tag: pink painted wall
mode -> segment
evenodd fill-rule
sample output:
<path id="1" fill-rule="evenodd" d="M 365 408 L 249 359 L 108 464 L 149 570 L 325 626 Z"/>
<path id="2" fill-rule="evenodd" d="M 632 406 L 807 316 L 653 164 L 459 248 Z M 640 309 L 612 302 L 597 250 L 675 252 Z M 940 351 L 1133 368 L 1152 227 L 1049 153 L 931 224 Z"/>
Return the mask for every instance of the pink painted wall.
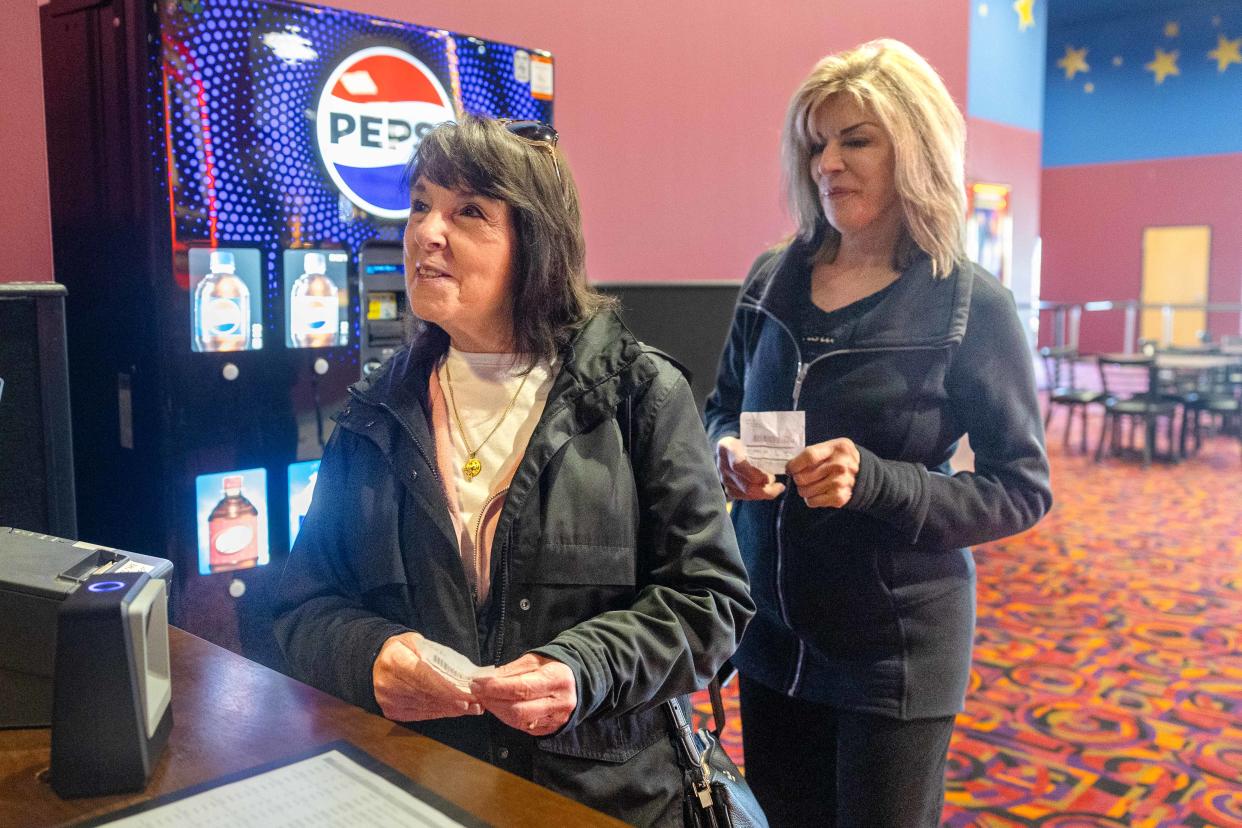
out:
<path id="1" fill-rule="evenodd" d="M 1042 173 L 1043 298 L 1050 301 L 1074 301 L 1136 299 L 1141 295 L 1142 233 L 1149 226 L 1208 225 L 1212 227 L 1210 267 L 1209 302 L 1242 302 L 1242 239 L 1236 183 L 1242 180 L 1242 153 L 1136 162 L 1049 168 Z M 1079 344 L 1083 352 L 1119 350 L 1122 346 L 1124 320 L 1120 312 L 1085 313 Z M 1238 315 L 1211 314 L 1208 325 L 1214 336 L 1238 331 Z"/>
<path id="2" fill-rule="evenodd" d="M 51 238 L 38 7 L 35 0 L 6 0 L 0 3 L 0 31 L 5 32 L 5 47 L 0 50 L 0 134 L 0 214 L 0 249 L 5 257 L 0 271 L 0 282 L 52 280 Z"/>
<path id="3" fill-rule="evenodd" d="M 427 0 L 414 6 L 405 0 L 334 0 L 332 5 L 552 51 L 556 59 L 556 123 L 583 195 L 590 274 L 596 280 L 740 279 L 756 254 L 790 230 L 779 188 L 779 135 L 784 109 L 792 91 L 820 56 L 883 35 L 905 40 L 936 66 L 959 103 L 965 102 L 968 46 L 968 0 L 934 3 L 881 0 L 864 4 L 800 0 L 772 5 L 738 0 L 630 0 L 608 3 L 555 0 L 479 0 L 469 3 Z"/>
<path id="4" fill-rule="evenodd" d="M 988 182 L 1006 184 L 1011 187 L 1011 208 L 1013 219 L 1013 273 L 1010 284 L 1018 304 L 1034 304 L 1039 298 L 1031 295 L 1032 257 L 1040 230 L 1041 170 L 1041 135 L 1037 132 L 969 116 L 967 120 L 967 182 Z"/>
<path id="5" fill-rule="evenodd" d="M 566 3 L 561 0 L 479 0 L 469 3 L 429 0 L 413 6 L 406 0 L 334 0 L 330 5 L 548 50 L 556 56 L 556 124 L 583 194 L 590 273 L 595 280 L 740 279 L 754 256 L 790 230 L 780 193 L 778 152 L 781 120 L 790 93 L 820 56 L 881 35 L 905 40 L 936 65 L 959 104 L 966 100 L 969 4 L 966 0 L 932 3 L 881 0 L 863 5 L 802 0 L 772 6 L 737 0 L 629 0 L 623 3 Z M 49 279 L 47 195 L 36 0 L 5 0 L 0 20 L 13 35 L 2 57 L 7 94 L 19 80 L 0 132 L 1 192 L 31 193 L 31 198 L 1 207 L 6 241 L 29 251 L 23 268 Z"/>

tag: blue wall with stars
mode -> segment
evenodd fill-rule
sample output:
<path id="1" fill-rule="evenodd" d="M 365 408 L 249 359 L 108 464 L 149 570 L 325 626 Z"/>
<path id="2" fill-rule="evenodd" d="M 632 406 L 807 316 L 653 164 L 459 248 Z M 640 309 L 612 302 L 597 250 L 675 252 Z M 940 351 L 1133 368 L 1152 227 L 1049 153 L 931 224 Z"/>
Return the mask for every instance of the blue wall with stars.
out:
<path id="1" fill-rule="evenodd" d="M 1043 113 L 1045 40 L 1047 28 L 1047 0 L 970 0 L 970 21 L 967 115 L 1039 132 Z"/>
<path id="2" fill-rule="evenodd" d="M 1049 167 L 1242 152 L 1242 2 L 1199 2 L 1171 12 L 1154 12 L 1087 21 L 1071 26 L 1051 28 L 1047 43 L 1043 165 Z"/>

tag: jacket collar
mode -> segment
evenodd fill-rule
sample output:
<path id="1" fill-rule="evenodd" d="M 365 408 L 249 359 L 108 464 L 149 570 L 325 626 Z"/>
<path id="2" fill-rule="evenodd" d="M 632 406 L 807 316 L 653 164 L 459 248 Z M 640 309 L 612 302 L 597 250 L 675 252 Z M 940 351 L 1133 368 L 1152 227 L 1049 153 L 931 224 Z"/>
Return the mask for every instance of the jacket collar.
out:
<path id="1" fill-rule="evenodd" d="M 543 419 L 548 420 L 568 408 L 580 429 L 616 412 L 617 401 L 654 376 L 655 368 L 638 360 L 644 349 L 613 311 L 603 311 L 589 320 L 561 352 L 561 365 L 551 390 Z M 351 396 L 366 404 L 388 410 L 427 451 L 432 451 L 427 379 L 442 355 L 430 348 L 411 345 L 400 350 L 374 374 L 350 387 Z"/>
<path id="2" fill-rule="evenodd" d="M 893 290 L 872 310 L 853 322 L 840 339 L 851 350 L 899 348 L 940 347 L 960 343 L 965 334 L 974 275 L 972 265 L 968 263 L 956 268 L 944 279 L 932 278 L 930 257 L 921 254 L 900 276 Z M 793 331 L 798 329 L 802 306 L 809 300 L 811 270 L 810 263 L 811 247 L 806 243 L 795 240 L 770 259 L 766 276 L 749 292 L 754 306 L 778 319 Z"/>

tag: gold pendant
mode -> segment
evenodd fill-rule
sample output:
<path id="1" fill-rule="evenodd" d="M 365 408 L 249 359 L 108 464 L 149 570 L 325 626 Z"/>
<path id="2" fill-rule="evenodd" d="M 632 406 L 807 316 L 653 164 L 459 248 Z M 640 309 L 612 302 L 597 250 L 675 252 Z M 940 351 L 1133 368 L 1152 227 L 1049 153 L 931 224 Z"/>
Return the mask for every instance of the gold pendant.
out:
<path id="1" fill-rule="evenodd" d="M 467 481 L 471 480 L 479 474 L 482 470 L 482 464 L 476 457 L 470 456 L 468 460 L 463 465 L 462 470 Z"/>

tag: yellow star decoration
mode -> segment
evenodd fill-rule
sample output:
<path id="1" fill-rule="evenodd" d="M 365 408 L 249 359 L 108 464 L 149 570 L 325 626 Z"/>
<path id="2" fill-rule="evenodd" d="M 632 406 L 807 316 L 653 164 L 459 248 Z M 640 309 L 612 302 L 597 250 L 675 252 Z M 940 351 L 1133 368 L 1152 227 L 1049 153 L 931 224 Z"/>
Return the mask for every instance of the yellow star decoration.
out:
<path id="1" fill-rule="evenodd" d="M 1066 79 L 1072 79 L 1079 72 L 1088 72 L 1090 68 L 1085 59 L 1088 48 L 1075 49 L 1067 44 L 1064 56 L 1057 61 L 1056 65 L 1064 70 Z"/>
<path id="2" fill-rule="evenodd" d="M 1242 38 L 1228 39 L 1219 34 L 1217 48 L 1208 53 L 1208 58 L 1218 63 L 1218 72 L 1224 73 L 1231 63 L 1242 63 Z"/>
<path id="3" fill-rule="evenodd" d="M 1178 37 L 1180 33 L 1180 24 L 1175 21 L 1168 21 L 1164 27 L 1164 36 L 1171 38 Z"/>
<path id="4" fill-rule="evenodd" d="M 1019 17 L 1019 30 L 1023 31 L 1034 26 L 1033 7 L 1035 0 L 1015 0 L 1012 7 Z"/>
<path id="5" fill-rule="evenodd" d="M 1145 69 L 1154 73 L 1156 83 L 1161 85 L 1168 75 L 1181 75 L 1176 63 L 1179 56 L 1179 50 L 1173 50 L 1169 52 L 1156 48 L 1156 55 L 1153 61 L 1145 64 Z"/>

